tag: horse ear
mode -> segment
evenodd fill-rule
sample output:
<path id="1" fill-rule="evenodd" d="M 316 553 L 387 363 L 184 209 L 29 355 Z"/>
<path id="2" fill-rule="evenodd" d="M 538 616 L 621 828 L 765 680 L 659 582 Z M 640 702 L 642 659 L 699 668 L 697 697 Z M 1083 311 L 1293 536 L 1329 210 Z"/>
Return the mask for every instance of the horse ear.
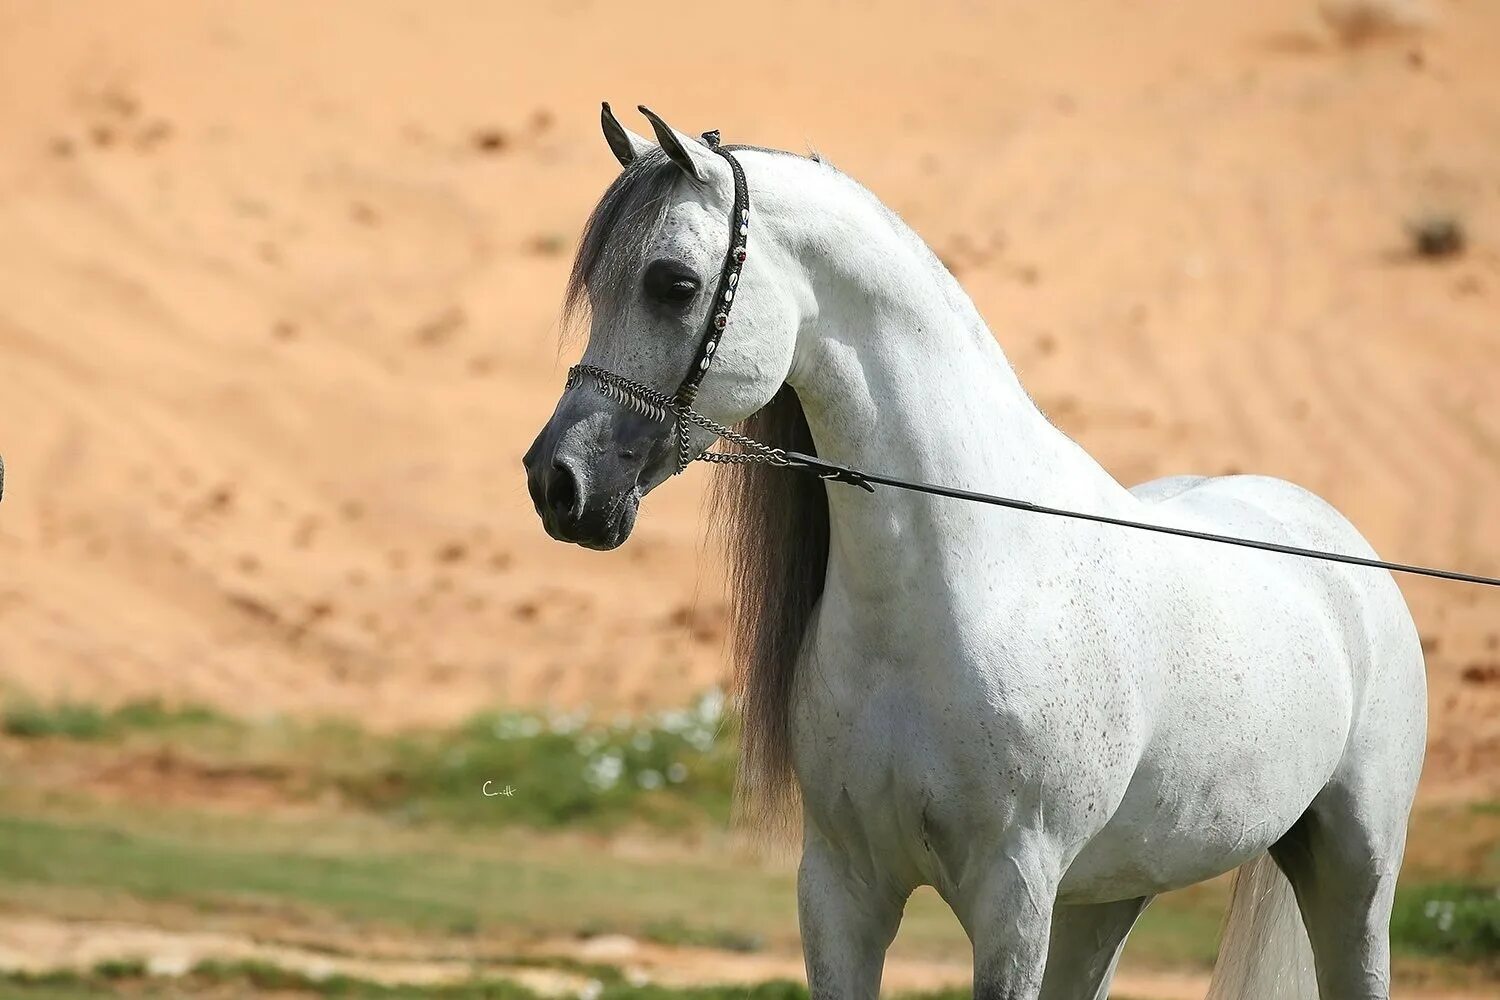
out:
<path id="1" fill-rule="evenodd" d="M 661 148 L 673 162 L 698 183 L 705 183 L 710 175 L 710 168 L 715 157 L 702 142 L 675 130 L 648 108 L 642 105 L 639 110 L 651 123 Z"/>
<path id="2" fill-rule="evenodd" d="M 608 102 L 602 102 L 601 117 L 601 124 L 604 135 L 612 151 L 622 166 L 626 166 L 652 148 L 652 144 L 647 139 L 632 132 L 622 126 L 613 114 Z"/>

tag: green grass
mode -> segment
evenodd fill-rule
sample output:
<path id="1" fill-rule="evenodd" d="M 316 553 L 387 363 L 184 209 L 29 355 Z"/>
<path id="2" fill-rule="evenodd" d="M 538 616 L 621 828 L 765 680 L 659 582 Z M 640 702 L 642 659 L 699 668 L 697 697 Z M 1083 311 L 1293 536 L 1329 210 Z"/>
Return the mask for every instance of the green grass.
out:
<path id="1" fill-rule="evenodd" d="M 1500 888 L 1447 884 L 1414 887 L 1399 893 L 1392 920 L 1392 946 L 1408 953 L 1500 964 Z"/>
<path id="2" fill-rule="evenodd" d="M 88 704 L 66 701 L 49 704 L 21 701 L 10 703 L 0 715 L 0 730 L 10 736 L 23 739 L 58 738 L 85 741 L 96 741 L 121 738 L 130 733 L 141 731 L 175 733 L 187 728 L 228 723 L 226 719 L 209 709 L 197 706 L 169 707 L 156 698 L 130 702 L 111 710 Z"/>
<path id="3" fill-rule="evenodd" d="M 8 998 L 86 998 L 153 995 L 187 996 L 202 995 L 258 995 L 267 993 L 381 1000 L 535 1000 L 538 995 L 511 981 L 497 978 L 480 978 L 452 984 L 388 985 L 342 975 L 312 977 L 259 962 L 204 962 L 178 978 L 150 977 L 140 967 L 133 970 L 99 968 L 86 972 L 64 972 L 41 975 L 0 974 L 0 988 Z M 599 1000 L 806 1000 L 808 993 L 800 984 L 776 981 L 754 985 L 707 988 L 672 988 L 652 985 L 632 986 L 616 973 L 597 981 Z M 914 995 L 913 1000 L 955 1000 L 966 993 Z"/>
<path id="4" fill-rule="evenodd" d="M 444 935 L 474 935 L 501 928 L 554 935 L 618 932 L 669 943 L 743 950 L 796 946 L 794 876 L 783 867 L 756 865 L 726 850 L 664 852 L 660 858 L 617 858 L 586 839 L 396 831 L 355 821 L 307 825 L 155 813 L 144 828 L 140 819 L 104 815 L 86 822 L 42 816 L 0 816 L 0 898 L 27 903 L 52 890 L 104 901 L 126 898 L 208 911 L 275 912 L 315 925 L 325 919 Z M 1491 964 L 1500 956 L 1500 896 L 1476 885 L 1402 885 L 1393 924 L 1393 942 L 1400 953 Z M 1131 958 L 1153 966 L 1206 968 L 1212 961 L 1224 899 L 1224 885 L 1212 883 L 1162 897 L 1148 910 L 1132 936 Z M 953 917 L 929 889 L 912 898 L 897 946 L 898 953 L 962 959 L 967 950 Z"/>
<path id="5" fill-rule="evenodd" d="M 47 894 L 83 895 L 83 909 L 96 909 L 122 897 L 209 911 L 276 912 L 295 922 L 374 925 L 439 934 L 480 933 L 499 927 L 566 936 L 584 929 L 646 936 L 650 928 L 680 925 L 720 941 L 748 931 L 789 944 L 795 932 L 792 877 L 789 872 L 766 872 L 724 856 L 620 860 L 586 842 L 538 843 L 519 838 L 417 836 L 358 824 L 317 826 L 259 824 L 243 820 L 170 819 L 158 813 L 149 831 L 129 822 L 75 822 L 37 817 L 0 817 L 0 896 L 28 906 Z"/>
<path id="6" fill-rule="evenodd" d="M 484 714 L 453 730 L 402 735 L 383 741 L 379 766 L 343 773 L 336 781 L 343 792 L 361 805 L 417 821 L 436 820 L 450 824 L 494 824 L 498 820 L 537 827 L 584 826 L 604 829 L 639 820 L 662 827 L 722 826 L 729 818 L 736 758 L 735 741 L 717 698 L 706 697 L 691 709 L 601 723 L 577 715 L 510 713 Z"/>
<path id="7" fill-rule="evenodd" d="M 674 919 L 646 924 L 642 934 L 647 939 L 665 945 L 703 947 L 734 952 L 746 953 L 760 951 L 764 946 L 764 940 L 757 935 L 740 932 L 708 932 L 700 927 L 690 925 L 679 919 Z"/>
<path id="8" fill-rule="evenodd" d="M 429 997 L 441 1000 L 532 1000 L 537 995 L 510 980 L 479 978 L 455 984 L 411 986 L 387 985 L 343 975 L 314 977 L 261 962 L 202 962 L 180 977 L 151 976 L 140 963 L 106 963 L 88 971 L 64 971 L 41 974 L 0 974 L 0 986 L 6 997 L 97 997 L 159 995 L 189 996 L 199 994 L 223 995 L 225 988 L 237 987 L 256 996 L 271 990 L 279 994 L 298 993 L 328 997 L 390 998 L 403 1000 Z M 619 981 L 613 976 L 607 981 L 613 986 Z"/>
<path id="9" fill-rule="evenodd" d="M 0 974 L 0 987 L 6 997 L 54 1000 L 127 996 L 223 996 L 231 989 L 234 995 L 259 995 L 273 990 L 276 994 L 378 1000 L 539 1000 L 536 994 L 508 980 L 479 978 L 461 983 L 417 986 L 387 985 L 341 975 L 315 978 L 258 962 L 203 962 L 183 976 L 170 979 L 147 976 L 143 968 L 97 968 L 88 972 L 67 972 L 42 975 Z M 802 984 L 786 981 L 771 981 L 753 985 L 687 988 L 630 984 L 615 970 L 600 971 L 597 1000 L 808 1000 L 808 991 Z M 932 992 L 899 994 L 908 1000 L 969 1000 L 969 990 L 949 990 Z"/>
<path id="10" fill-rule="evenodd" d="M 1157 968 L 1194 968 L 1208 971 L 1216 957 L 1219 933 L 1228 898 L 1228 879 L 1221 879 L 1160 896 L 1146 910 L 1131 933 L 1127 950 L 1133 960 Z"/>
<path id="11" fill-rule="evenodd" d="M 9 735 L 24 738 L 36 738 L 54 736 L 80 740 L 96 740 L 104 738 L 108 732 L 107 716 L 95 706 L 68 703 L 44 706 L 21 704 L 8 706 L 0 722 L 0 726 Z"/>
<path id="12" fill-rule="evenodd" d="M 795 879 L 789 865 L 761 865 L 723 844 L 703 849 L 663 849 L 660 857 L 618 857 L 586 838 L 513 832 L 508 835 L 407 830 L 355 819 L 286 823 L 158 812 L 146 818 L 99 810 L 90 818 L 0 815 L 0 904 L 73 916 L 116 911 L 126 902 L 221 914 L 274 915 L 294 927 L 376 927 L 425 935 L 481 937 L 499 931 L 560 936 L 617 932 L 657 941 L 739 950 L 797 950 Z M 1168 897 L 1148 911 L 1132 940 L 1131 955 L 1152 964 L 1204 965 L 1212 959 L 1223 887 L 1211 885 Z M 931 889 L 922 889 L 910 900 L 894 952 L 900 955 L 965 960 L 968 945 L 952 914 Z"/>
<path id="13" fill-rule="evenodd" d="M 412 824 L 613 828 L 641 822 L 664 828 L 724 826 L 729 820 L 736 760 L 734 728 L 722 713 L 722 698 L 708 694 L 689 709 L 599 721 L 579 714 L 504 712 L 482 714 L 456 727 L 389 734 L 367 733 L 345 722 L 307 723 L 275 718 L 258 724 L 231 719 L 202 708 L 168 708 L 155 701 L 133 702 L 112 710 L 69 702 L 47 705 L 13 702 L 0 716 L 0 729 L 14 738 L 64 740 L 145 754 L 164 750 L 211 771 L 231 768 L 276 785 L 288 800 L 312 800 L 332 794 L 357 807 Z"/>
<path id="14" fill-rule="evenodd" d="M 576 715 L 491 713 L 450 729 L 380 736 L 347 724 L 238 721 L 204 710 L 141 702 L 108 711 L 77 705 L 14 705 L 3 714 L 4 729 L 15 739 L 70 741 L 102 763 L 166 753 L 200 763 L 210 778 L 224 770 L 277 784 L 286 800 L 320 808 L 252 816 L 115 805 L 59 787 L 31 786 L 26 770 L 0 775 L 0 903 L 89 917 L 141 902 L 221 914 L 275 914 L 295 924 L 387 927 L 400 931 L 475 938 L 497 929 L 548 935 L 617 932 L 661 942 L 739 950 L 796 949 L 795 882 L 789 865 L 762 865 L 729 848 L 725 834 L 735 758 L 735 737 L 712 698 L 682 712 L 600 721 Z M 1483 804 L 1430 810 L 1417 815 L 1393 923 L 1393 944 L 1409 961 L 1438 961 L 1500 975 L 1500 808 Z M 1142 917 L 1127 953 L 1131 964 L 1206 969 L 1214 956 L 1226 890 L 1222 880 L 1163 896 Z M 910 956 L 964 959 L 968 948 L 953 916 L 930 889 L 911 900 L 894 952 Z M 646 832 L 660 850 L 616 856 L 597 831 Z M 485 795 L 511 786 L 514 795 Z"/>

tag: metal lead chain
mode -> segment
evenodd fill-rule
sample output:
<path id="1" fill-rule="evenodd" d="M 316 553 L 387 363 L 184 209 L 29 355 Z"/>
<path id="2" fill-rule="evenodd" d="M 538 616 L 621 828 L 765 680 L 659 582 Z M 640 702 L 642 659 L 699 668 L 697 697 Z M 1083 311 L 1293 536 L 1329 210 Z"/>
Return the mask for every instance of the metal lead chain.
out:
<path id="1" fill-rule="evenodd" d="M 585 378 L 602 395 L 638 413 L 663 422 L 671 419 L 677 446 L 677 472 L 681 473 L 695 460 L 718 464 L 740 464 L 763 463 L 782 466 L 790 464 L 785 450 L 762 443 L 696 412 L 687 403 L 633 379 L 592 365 L 579 364 L 569 370 L 564 388 L 570 388 Z M 690 423 L 742 448 L 739 452 L 707 451 L 693 456 L 687 427 Z"/>
<path id="2" fill-rule="evenodd" d="M 640 412 L 672 419 L 678 443 L 678 473 L 694 460 L 725 464 L 765 463 L 813 473 L 823 480 L 848 484 L 872 493 L 876 485 L 996 506 L 1019 511 L 1097 523 L 1301 557 L 1500 588 L 1500 577 L 1491 577 L 1244 538 L 1041 505 L 1027 501 L 861 471 L 810 455 L 768 446 L 698 414 L 685 403 L 633 380 L 590 365 L 578 365 L 569 371 L 567 386 L 572 387 L 581 376 L 589 378 L 598 392 Z M 691 456 L 686 425 L 697 425 L 744 449 L 739 452 L 706 451 L 698 456 Z"/>

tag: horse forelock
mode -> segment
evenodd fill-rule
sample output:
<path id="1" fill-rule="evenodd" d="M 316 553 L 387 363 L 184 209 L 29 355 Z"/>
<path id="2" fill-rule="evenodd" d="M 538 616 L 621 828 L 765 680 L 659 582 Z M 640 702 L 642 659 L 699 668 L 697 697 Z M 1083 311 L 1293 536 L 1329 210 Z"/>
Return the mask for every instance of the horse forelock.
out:
<path id="1" fill-rule="evenodd" d="M 619 289 L 621 281 L 635 273 L 664 222 L 674 188 L 685 176 L 660 148 L 652 148 L 624 167 L 600 198 L 585 225 L 565 289 L 563 305 L 563 327 L 566 331 L 586 306 L 606 292 Z M 801 158 L 798 154 L 760 146 L 733 146 L 729 149 Z M 828 166 L 815 152 L 806 159 Z"/>
<path id="2" fill-rule="evenodd" d="M 564 329 L 568 328 L 584 307 L 634 273 L 663 223 L 673 188 L 683 178 L 679 169 L 659 150 L 651 150 L 626 166 L 605 191 L 586 222 L 566 285 L 563 304 Z"/>

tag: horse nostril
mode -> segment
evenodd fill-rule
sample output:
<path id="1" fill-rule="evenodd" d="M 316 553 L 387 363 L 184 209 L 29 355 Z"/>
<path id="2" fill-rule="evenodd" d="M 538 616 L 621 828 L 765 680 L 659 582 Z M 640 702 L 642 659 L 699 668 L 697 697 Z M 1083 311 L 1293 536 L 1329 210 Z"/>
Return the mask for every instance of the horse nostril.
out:
<path id="1" fill-rule="evenodd" d="M 572 514 L 577 503 L 578 491 L 576 479 L 571 470 L 566 464 L 559 460 L 553 463 L 552 472 L 546 487 L 546 499 L 549 507 L 560 517 L 566 517 Z"/>

